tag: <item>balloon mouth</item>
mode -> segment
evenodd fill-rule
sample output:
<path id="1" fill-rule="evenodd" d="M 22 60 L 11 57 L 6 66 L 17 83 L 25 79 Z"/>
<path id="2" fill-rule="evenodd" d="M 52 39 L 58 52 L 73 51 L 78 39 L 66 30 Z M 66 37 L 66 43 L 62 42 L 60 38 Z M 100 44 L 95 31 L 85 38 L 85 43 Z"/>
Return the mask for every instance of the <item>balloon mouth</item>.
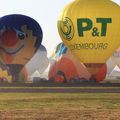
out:
<path id="1" fill-rule="evenodd" d="M 96 68 L 94 67 L 98 68 L 102 66 L 103 65 L 105 64 L 103 63 L 83 63 L 85 66 L 89 68 L 89 67 L 93 67 Z"/>
<path id="2" fill-rule="evenodd" d="M 106 63 L 84 63 L 84 64 L 89 72 L 91 73 L 93 79 L 94 77 L 95 79 L 96 74 L 100 71 L 101 67 Z"/>
<path id="3" fill-rule="evenodd" d="M 6 48 L 8 49 L 1 47 L 3 46 L 0 46 L 0 50 L 1 50 L 7 54 L 15 54 L 19 52 L 23 47 L 24 49 L 24 44 L 22 45 L 17 49 L 16 50 L 14 49 Z"/>

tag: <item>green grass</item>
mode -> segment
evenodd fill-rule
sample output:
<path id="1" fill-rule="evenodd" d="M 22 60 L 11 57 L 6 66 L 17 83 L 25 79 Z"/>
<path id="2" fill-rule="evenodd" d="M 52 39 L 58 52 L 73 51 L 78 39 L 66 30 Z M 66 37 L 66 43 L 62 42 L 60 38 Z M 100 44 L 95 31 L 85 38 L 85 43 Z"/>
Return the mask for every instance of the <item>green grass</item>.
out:
<path id="1" fill-rule="evenodd" d="M 105 94 L 101 93 L 93 94 L 89 93 L 83 94 L 70 94 L 64 93 L 66 94 L 60 93 L 49 93 L 51 94 L 45 93 L 24 93 L 0 93 L 0 109 L 12 109 L 33 108 L 38 109 L 42 107 L 50 108 L 59 107 L 61 108 L 73 106 L 73 107 L 82 106 L 87 106 L 91 107 L 95 106 L 98 107 L 100 106 L 104 108 L 108 108 L 112 109 L 116 108 L 120 108 L 120 94 L 104 93 Z"/>
<path id="2" fill-rule="evenodd" d="M 76 119 L 74 120 L 81 118 L 80 120 L 84 120 L 90 119 L 88 120 L 93 120 L 95 119 L 92 118 L 98 117 L 95 120 L 101 120 L 102 116 L 104 115 L 104 120 L 115 118 L 115 120 L 120 120 L 116 118 L 120 115 L 120 94 L 118 93 L 94 93 L 96 94 L 88 93 L 83 94 L 81 93 L 74 93 L 70 94 L 66 93 L 65 94 L 61 93 L 15 93 L 0 93 L 0 117 L 4 119 L 11 120 L 11 119 L 16 120 L 19 118 L 27 120 L 45 120 L 55 120 L 53 119 L 62 120 L 67 120 Z"/>

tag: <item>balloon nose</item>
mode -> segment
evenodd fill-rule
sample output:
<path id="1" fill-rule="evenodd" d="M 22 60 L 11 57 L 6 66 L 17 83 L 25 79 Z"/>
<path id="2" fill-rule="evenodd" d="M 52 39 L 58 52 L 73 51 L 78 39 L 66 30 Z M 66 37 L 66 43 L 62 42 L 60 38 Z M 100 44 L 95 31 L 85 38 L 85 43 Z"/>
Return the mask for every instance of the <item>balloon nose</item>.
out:
<path id="1" fill-rule="evenodd" d="M 16 36 L 16 35 L 15 31 L 10 30 L 6 30 L 1 36 L 1 41 L 4 46 L 9 47 L 13 47 L 17 44 L 18 40 Z"/>

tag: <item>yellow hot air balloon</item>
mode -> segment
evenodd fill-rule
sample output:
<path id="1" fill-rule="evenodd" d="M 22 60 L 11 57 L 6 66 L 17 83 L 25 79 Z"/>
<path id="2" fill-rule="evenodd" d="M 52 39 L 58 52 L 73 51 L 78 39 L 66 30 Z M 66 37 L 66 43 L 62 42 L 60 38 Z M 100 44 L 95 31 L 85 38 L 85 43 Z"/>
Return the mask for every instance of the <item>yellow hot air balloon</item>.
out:
<path id="1" fill-rule="evenodd" d="M 120 32 L 119 28 L 120 24 L 120 6 L 115 3 L 109 0 L 76 0 L 69 4 L 68 4 L 62 12 L 59 18 L 58 23 L 58 30 L 61 37 L 66 46 L 70 49 L 73 55 L 74 55 L 82 62 L 87 66 L 89 71 L 93 74 L 96 74 L 99 70 L 99 69 L 111 55 L 116 49 L 120 44 L 120 39 L 119 41 Z"/>

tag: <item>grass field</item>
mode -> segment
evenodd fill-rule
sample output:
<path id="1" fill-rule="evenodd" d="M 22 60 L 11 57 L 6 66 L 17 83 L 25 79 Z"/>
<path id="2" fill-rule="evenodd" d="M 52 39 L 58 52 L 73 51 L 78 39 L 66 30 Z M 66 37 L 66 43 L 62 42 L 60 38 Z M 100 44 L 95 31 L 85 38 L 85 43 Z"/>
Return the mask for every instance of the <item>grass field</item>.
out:
<path id="1" fill-rule="evenodd" d="M 60 93 L 48 93 L 24 93 L 0 93 L 0 120 L 120 120 L 120 94 L 114 93 L 105 93 L 89 94 L 91 93 L 81 94 L 83 93 L 76 94 L 64 93 L 66 94 Z"/>

